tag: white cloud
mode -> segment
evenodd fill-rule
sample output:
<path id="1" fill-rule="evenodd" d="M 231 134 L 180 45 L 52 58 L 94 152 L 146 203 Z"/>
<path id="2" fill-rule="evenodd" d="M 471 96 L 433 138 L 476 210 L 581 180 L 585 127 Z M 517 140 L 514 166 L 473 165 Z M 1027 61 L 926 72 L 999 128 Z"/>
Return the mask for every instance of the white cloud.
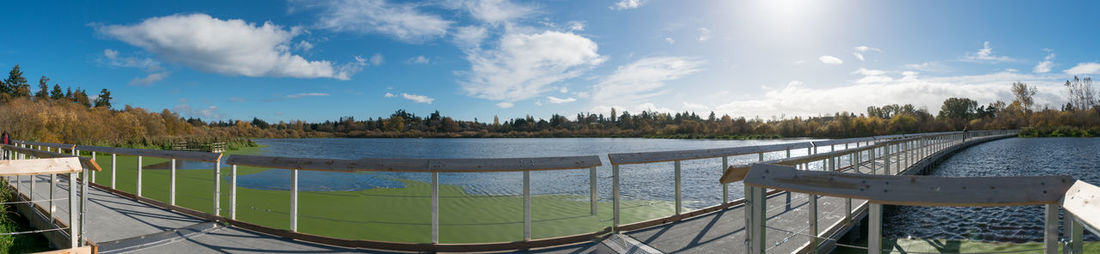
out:
<path id="1" fill-rule="evenodd" d="M 630 104 L 630 106 L 612 105 L 604 105 L 596 106 L 592 107 L 589 111 L 594 112 L 607 112 L 609 113 L 612 108 L 616 109 L 618 114 L 625 112 L 629 112 L 632 114 L 637 114 L 644 111 L 653 112 L 662 112 L 666 113 L 679 112 L 667 107 L 658 106 L 654 103 L 646 102 L 647 103 L 634 104 Z"/>
<path id="2" fill-rule="evenodd" d="M 1065 73 L 1074 75 L 1089 74 L 1100 74 L 1100 63 L 1092 62 L 1083 62 L 1085 63 L 1080 63 L 1073 67 L 1064 71 Z"/>
<path id="3" fill-rule="evenodd" d="M 1044 57 L 1044 60 L 1039 63 L 1033 68 L 1033 72 L 1038 73 L 1046 73 L 1050 72 L 1053 66 L 1053 59 L 1056 57 L 1052 50 L 1047 49 L 1048 55 Z"/>
<path id="4" fill-rule="evenodd" d="M 823 62 L 822 63 L 834 65 L 838 64 L 842 64 L 843 62 L 842 60 L 836 57 L 826 55 L 824 56 L 819 57 L 819 61 Z"/>
<path id="5" fill-rule="evenodd" d="M 508 0 L 461 0 L 461 6 L 468 11 L 474 18 L 486 23 L 495 24 L 500 24 L 508 21 L 526 16 L 534 10 L 533 7 L 518 5 Z"/>
<path id="6" fill-rule="evenodd" d="M 196 109 L 192 108 L 189 104 L 182 104 L 174 106 L 173 111 L 178 112 L 182 115 L 190 117 L 194 117 L 201 118 L 209 120 L 212 119 L 216 120 L 225 119 L 226 115 L 220 112 L 217 106 L 211 105 L 205 108 L 200 109 Z"/>
<path id="7" fill-rule="evenodd" d="M 434 98 L 432 98 L 422 95 L 409 94 L 407 93 L 402 93 L 401 96 L 405 99 L 418 103 L 420 103 L 431 104 L 434 100 Z"/>
<path id="8" fill-rule="evenodd" d="M 384 94 L 384 97 L 389 98 L 396 97 L 396 95 L 388 92 Z"/>
<path id="9" fill-rule="evenodd" d="M 238 19 L 223 20 L 214 18 L 204 14 L 191 14 L 149 18 L 138 24 L 132 25 L 115 25 L 101 26 L 96 29 L 101 33 L 153 53 L 168 61 L 179 63 L 199 70 L 229 75 L 240 75 L 252 77 L 268 76 L 279 77 L 349 79 L 356 68 L 335 68 L 330 61 L 310 61 L 288 52 L 290 40 L 302 32 L 297 28 L 285 29 L 269 22 L 258 25 Z"/>
<path id="10" fill-rule="evenodd" d="M 372 65 L 381 65 L 383 62 L 383 56 L 380 54 L 377 53 L 372 56 L 369 59 Z"/>
<path id="11" fill-rule="evenodd" d="M 584 31 L 585 27 L 585 26 L 584 22 L 578 21 L 571 21 L 566 24 L 569 30 L 574 32 L 579 31 Z"/>
<path id="12" fill-rule="evenodd" d="M 880 83 L 889 82 L 894 80 L 892 77 L 886 76 L 886 72 L 881 70 L 868 69 L 860 68 L 852 73 L 864 76 L 855 82 L 860 84 L 873 83 Z"/>
<path id="13" fill-rule="evenodd" d="M 294 99 L 306 97 L 313 97 L 330 96 L 330 94 L 326 93 L 312 92 L 310 93 L 302 93 L 292 94 L 286 95 L 286 98 Z"/>
<path id="14" fill-rule="evenodd" d="M 989 41 L 985 41 L 983 44 L 983 48 L 974 53 L 970 53 L 963 57 L 962 61 L 975 62 L 987 62 L 994 63 L 998 62 L 1015 61 L 1015 59 L 1005 56 L 998 56 L 994 54 Z"/>
<path id="15" fill-rule="evenodd" d="M 168 72 L 159 72 L 157 73 L 152 73 L 144 77 L 140 78 L 136 78 L 130 81 L 128 85 L 141 86 L 148 86 L 158 81 L 159 81 L 168 76 Z"/>
<path id="16" fill-rule="evenodd" d="M 926 62 L 918 64 L 908 64 L 904 65 L 904 68 L 909 69 L 928 72 L 943 72 L 948 71 L 948 68 L 939 62 L 932 61 L 930 62 Z"/>
<path id="17" fill-rule="evenodd" d="M 673 39 L 669 37 L 665 37 L 664 40 L 669 44 L 675 44 L 676 41 Z"/>
<path id="18" fill-rule="evenodd" d="M 508 102 L 500 102 L 495 105 L 501 108 L 510 108 L 514 106 L 514 103 Z"/>
<path id="19" fill-rule="evenodd" d="M 116 59 L 119 53 L 120 52 L 110 49 L 105 49 L 104 52 L 105 57 L 106 57 L 109 59 Z"/>
<path id="20" fill-rule="evenodd" d="M 871 52 L 881 52 L 881 50 L 880 49 L 867 46 L 856 46 L 858 47 L 854 47 L 855 52 L 852 52 L 854 56 L 861 61 L 865 61 L 864 54 L 864 53 Z"/>
<path id="21" fill-rule="evenodd" d="M 553 96 L 548 96 L 547 99 L 548 99 L 550 103 L 557 104 L 567 103 L 576 101 L 577 99 L 572 97 L 566 98 L 560 98 Z"/>
<path id="22" fill-rule="evenodd" d="M 444 36 L 453 22 L 432 14 L 421 12 L 416 4 L 389 3 L 384 0 L 341 0 L 339 1 L 292 1 L 293 5 L 309 8 L 321 8 L 323 11 L 317 25 L 324 29 L 340 32 L 373 33 L 391 36 L 398 40 L 413 43 L 423 42 Z"/>
<path id="23" fill-rule="evenodd" d="M 479 46 L 482 40 L 484 40 L 487 36 L 487 29 L 483 27 L 475 26 L 464 26 L 456 28 L 452 36 L 454 41 L 459 47 L 468 48 L 475 48 Z"/>
<path id="24" fill-rule="evenodd" d="M 413 57 L 407 60 L 406 59 L 406 63 L 413 64 L 426 64 L 430 63 L 430 59 L 422 55 L 418 55 L 420 56 Z"/>
<path id="25" fill-rule="evenodd" d="M 683 108 L 688 111 L 697 112 L 705 111 L 709 109 L 706 105 L 694 103 L 687 102 L 683 102 Z"/>
<path id="26" fill-rule="evenodd" d="M 591 68 L 604 62 L 606 58 L 598 54 L 598 45 L 589 39 L 575 34 L 552 31 L 547 31 L 540 33 L 508 33 L 501 37 L 497 48 L 488 50 L 474 49 L 466 51 L 468 60 L 471 64 L 471 71 L 463 73 L 468 79 L 461 82 L 462 89 L 472 96 L 485 99 L 512 102 L 534 97 L 553 88 L 549 86 L 560 81 L 576 77 Z"/>
<path id="27" fill-rule="evenodd" d="M 924 107 L 928 109 L 934 114 L 938 111 L 944 100 L 951 97 L 966 97 L 984 104 L 998 100 L 1009 101 L 1013 98 L 1009 88 L 1013 82 L 1020 81 L 1038 87 L 1040 93 L 1035 97 L 1038 105 L 1064 105 L 1063 92 L 1058 77 L 1002 72 L 982 75 L 924 78 L 918 78 L 915 72 L 902 72 L 903 77 L 899 79 L 891 77 L 889 81 L 866 83 L 854 82 L 840 86 L 812 87 L 800 85 L 767 90 L 765 94 L 754 99 L 740 100 L 717 106 L 717 111 L 735 116 L 812 116 L 842 112 L 864 113 L 867 106 L 871 105 L 902 104 L 913 104 L 919 108 Z M 863 70 L 859 74 L 888 74 L 875 70 Z"/>
<path id="28" fill-rule="evenodd" d="M 619 0 L 621 1 L 617 2 L 611 6 L 609 8 L 613 10 L 619 10 L 634 9 L 638 8 L 646 2 L 645 0 Z"/>
<path id="29" fill-rule="evenodd" d="M 299 41 L 299 43 L 295 44 L 295 49 L 303 51 L 307 51 L 311 50 L 314 46 L 312 43 L 302 40 L 304 41 Z"/>
<path id="30" fill-rule="evenodd" d="M 666 81 L 675 80 L 702 70 L 703 61 L 688 58 L 676 57 L 652 57 L 641 59 L 628 65 L 621 66 L 613 73 L 603 79 L 594 86 L 593 92 L 594 100 L 603 103 L 636 103 L 642 100 L 665 92 L 663 89 Z"/>
<path id="31" fill-rule="evenodd" d="M 697 31 L 699 35 L 698 37 L 698 41 L 700 42 L 704 42 L 709 40 L 711 36 L 711 31 L 707 28 L 698 28 Z"/>

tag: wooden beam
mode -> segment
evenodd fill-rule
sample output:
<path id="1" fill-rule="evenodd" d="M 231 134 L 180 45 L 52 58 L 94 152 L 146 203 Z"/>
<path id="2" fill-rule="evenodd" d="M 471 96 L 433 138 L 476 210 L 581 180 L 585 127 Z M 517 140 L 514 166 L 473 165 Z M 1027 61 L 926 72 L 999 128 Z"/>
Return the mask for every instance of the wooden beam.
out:
<path id="1" fill-rule="evenodd" d="M 1070 213 L 1082 223 L 1094 229 L 1100 229 L 1100 187 L 1078 180 L 1067 190 L 1061 204 L 1064 210 Z"/>
<path id="2" fill-rule="evenodd" d="M 761 164 L 757 164 L 752 167 L 744 181 L 746 185 L 828 196 L 869 200 L 874 203 L 894 205 L 933 206 L 1010 206 L 1052 204 L 1056 205 L 1073 182 L 1073 178 L 1069 176 L 1024 176 L 1002 177 L 956 177 L 869 175 L 834 172 L 810 171 L 800 171 L 791 167 Z"/>
<path id="3" fill-rule="evenodd" d="M 84 171 L 79 159 L 73 157 L 65 158 L 52 158 L 40 159 L 18 160 L 0 160 L 0 176 L 34 175 L 64 174 Z"/>
<path id="4" fill-rule="evenodd" d="M 28 148 L 19 147 L 14 145 L 2 145 L 3 149 L 8 150 L 14 151 L 18 153 L 29 155 L 39 158 L 63 158 L 68 157 L 79 158 L 80 164 L 85 168 L 89 170 L 98 171 L 102 170 L 98 164 L 94 160 L 90 158 L 78 157 L 68 154 L 54 152 L 50 152 L 44 151 Z"/>
<path id="5" fill-rule="evenodd" d="M 582 169 L 600 166 L 601 162 L 598 156 L 547 157 L 535 158 L 504 158 L 482 159 L 399 159 L 365 158 L 357 160 L 350 160 L 282 157 L 247 155 L 231 155 L 227 157 L 226 163 L 236 165 L 245 165 L 249 166 L 320 171 L 352 172 L 359 171 L 416 172 L 498 172 L 573 169 Z"/>
<path id="6" fill-rule="evenodd" d="M 89 254 L 96 253 L 92 250 L 92 246 L 81 246 L 83 247 L 79 247 L 71 249 L 62 249 L 50 251 L 38 252 L 35 254 Z"/>

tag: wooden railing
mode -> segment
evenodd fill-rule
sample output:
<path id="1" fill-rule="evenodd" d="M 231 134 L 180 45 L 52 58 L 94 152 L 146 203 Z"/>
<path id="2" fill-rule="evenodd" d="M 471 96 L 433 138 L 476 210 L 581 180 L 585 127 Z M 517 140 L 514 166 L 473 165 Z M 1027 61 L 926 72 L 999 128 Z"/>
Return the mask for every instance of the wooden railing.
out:
<path id="1" fill-rule="evenodd" d="M 60 153 L 37 150 L 25 147 L 30 145 L 0 145 L 3 160 L 0 160 L 0 177 L 4 177 L 11 187 L 19 188 L 23 181 L 23 176 L 30 176 L 30 191 L 27 195 L 15 194 L 17 198 L 26 201 L 12 201 L 5 204 L 26 204 L 26 208 L 34 214 L 40 216 L 29 216 L 34 224 L 44 223 L 49 228 L 26 232 L 4 232 L 8 234 L 31 233 L 43 233 L 56 246 L 67 249 L 68 253 L 94 253 L 94 247 L 85 237 L 85 221 L 87 198 L 87 186 L 88 172 L 100 171 L 98 164 L 93 160 Z M 50 184 L 48 207 L 41 207 L 34 194 L 34 177 L 38 175 L 49 175 L 51 179 Z M 55 201 L 68 199 L 69 217 L 68 224 L 54 217 Z M 56 189 L 57 175 L 67 175 L 70 185 L 68 189 L 68 198 L 55 198 L 54 193 Z M 82 172 L 84 177 L 77 178 Z M 77 210 L 78 202 L 81 209 Z"/>

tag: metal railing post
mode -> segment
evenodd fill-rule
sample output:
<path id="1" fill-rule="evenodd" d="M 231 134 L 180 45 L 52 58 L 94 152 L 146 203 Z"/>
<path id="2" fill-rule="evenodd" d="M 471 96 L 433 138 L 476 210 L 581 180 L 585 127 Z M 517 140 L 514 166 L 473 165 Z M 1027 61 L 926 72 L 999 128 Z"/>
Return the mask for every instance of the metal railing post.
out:
<path id="1" fill-rule="evenodd" d="M 90 174 L 91 180 L 90 178 L 91 183 L 95 183 L 96 181 L 96 173 L 95 171 L 91 171 Z M 94 162 L 96 159 L 96 152 L 94 151 L 91 152 L 91 157 Z"/>
<path id="2" fill-rule="evenodd" d="M 597 167 L 591 167 L 590 170 L 590 202 L 591 215 L 597 215 L 598 210 L 598 198 L 597 179 L 598 175 L 597 174 Z"/>
<path id="3" fill-rule="evenodd" d="M 524 241 L 531 241 L 532 222 L 531 217 L 531 202 L 530 179 L 530 171 L 526 170 L 523 173 L 523 186 L 524 208 Z"/>
<path id="4" fill-rule="evenodd" d="M 229 200 L 229 207 L 228 207 L 230 219 L 236 219 L 237 202 L 236 198 L 237 186 L 237 165 L 231 165 L 230 179 Z"/>
<path id="5" fill-rule="evenodd" d="M 808 231 L 814 237 L 810 237 L 809 241 L 810 253 L 816 253 L 816 249 L 818 245 L 818 241 L 817 236 L 819 235 L 818 218 L 818 196 L 813 194 L 807 194 L 809 199 L 808 202 L 808 217 L 809 227 Z"/>
<path id="6" fill-rule="evenodd" d="M 170 164 L 171 164 L 170 168 L 170 172 L 169 195 L 169 204 L 174 206 L 176 204 L 175 200 L 176 200 L 176 159 L 172 158 Z"/>
<path id="7" fill-rule="evenodd" d="M 675 215 L 681 215 L 682 211 L 682 191 L 681 186 L 682 188 L 681 181 L 681 161 L 677 159 L 674 163 L 674 173 L 675 195 Z"/>
<path id="8" fill-rule="evenodd" d="M 882 251 L 882 204 L 871 203 L 869 204 L 868 227 L 868 254 L 880 254 Z"/>
<path id="9" fill-rule="evenodd" d="M 619 165 L 612 165 L 612 180 L 613 216 L 613 231 L 618 232 L 618 227 L 620 223 L 620 184 Z"/>
<path id="10" fill-rule="evenodd" d="M 1045 207 L 1045 217 L 1044 240 L 1045 249 L 1044 253 L 1049 254 L 1056 254 L 1058 249 L 1059 241 L 1058 233 L 1059 233 L 1058 223 L 1059 209 L 1059 205 L 1055 204 L 1047 204 Z"/>
<path id="11" fill-rule="evenodd" d="M 431 212 L 431 236 L 433 244 L 439 244 L 439 230 L 440 226 L 439 221 L 439 177 L 438 172 L 431 172 L 431 181 L 432 185 L 431 192 L 432 197 L 431 198 L 432 205 Z"/>
<path id="12" fill-rule="evenodd" d="M 729 203 L 728 198 L 729 191 L 728 190 L 729 184 L 727 183 L 722 183 L 722 205 L 727 204 Z M 720 175 L 724 174 L 725 170 L 729 167 L 728 158 L 727 156 L 723 156 L 722 159 L 722 167 L 720 171 Z"/>
<path id="13" fill-rule="evenodd" d="M 83 226 L 86 225 L 87 204 L 89 183 L 89 177 L 91 173 L 94 173 L 94 171 L 84 169 L 83 178 L 81 183 L 80 198 L 80 221 L 79 225 L 80 233 L 80 239 L 79 237 L 81 243 L 85 242 L 86 234 L 86 228 Z M 70 210 L 70 214 L 74 211 Z M 71 185 L 70 188 L 74 188 Z"/>
<path id="14" fill-rule="evenodd" d="M 220 216 L 220 196 L 221 192 L 220 183 L 220 156 L 218 160 L 214 162 L 215 166 L 214 173 L 214 189 L 213 206 L 212 210 L 215 216 Z"/>
<path id="15" fill-rule="evenodd" d="M 1084 226 L 1075 216 L 1071 215 L 1065 217 L 1071 221 L 1071 227 L 1067 230 L 1071 232 L 1070 237 L 1071 240 L 1069 245 L 1070 253 L 1073 254 L 1079 254 L 1083 253 L 1083 238 Z"/>
<path id="16" fill-rule="evenodd" d="M 77 183 L 77 173 L 69 173 L 69 180 L 70 184 L 69 193 L 69 218 L 70 226 L 69 224 L 70 243 L 70 247 L 73 248 L 79 247 L 80 244 L 79 239 L 83 236 L 80 236 L 80 232 L 81 225 L 75 208 L 78 206 L 77 192 L 74 183 Z M 52 211 L 51 213 L 51 219 L 52 217 Z"/>
<path id="17" fill-rule="evenodd" d="M 136 196 L 141 197 L 142 195 L 142 156 L 138 156 L 137 159 L 137 173 L 136 192 Z"/>
<path id="18" fill-rule="evenodd" d="M 891 169 L 890 164 L 891 164 L 890 157 L 889 145 L 884 146 L 885 151 L 883 157 L 884 159 L 884 165 L 883 174 L 886 175 L 891 175 L 890 170 Z"/>
<path id="19" fill-rule="evenodd" d="M 117 154 L 112 154 L 111 157 L 112 157 L 111 162 L 112 160 L 111 171 L 111 187 L 112 189 L 116 189 L 116 184 L 117 160 Z"/>
<path id="20" fill-rule="evenodd" d="M 765 253 L 766 240 L 765 236 L 766 218 L 766 190 L 762 187 L 756 187 L 745 185 L 746 196 L 745 201 L 746 225 L 746 242 L 748 253 Z"/>
<path id="21" fill-rule="evenodd" d="M 299 170 L 295 169 L 291 169 L 291 186 L 290 205 L 290 230 L 293 232 L 297 232 L 298 218 L 298 193 L 299 189 L 298 178 Z"/>
<path id="22" fill-rule="evenodd" d="M 55 201 L 54 203 L 55 196 L 56 182 L 57 184 L 56 174 L 51 174 L 50 176 L 49 195 L 49 199 L 48 203 L 50 212 L 51 219 L 56 211 Z M 70 181 L 70 189 L 74 189 L 74 181 Z"/>

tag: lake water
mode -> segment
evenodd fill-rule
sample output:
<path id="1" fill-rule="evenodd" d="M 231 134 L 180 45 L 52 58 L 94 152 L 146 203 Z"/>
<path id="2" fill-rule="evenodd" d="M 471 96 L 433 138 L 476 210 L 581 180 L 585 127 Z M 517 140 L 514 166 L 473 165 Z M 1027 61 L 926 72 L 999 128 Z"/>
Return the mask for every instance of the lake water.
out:
<path id="1" fill-rule="evenodd" d="M 1100 138 L 1012 138 L 985 143 L 961 151 L 938 166 L 929 174 L 939 176 L 1019 176 L 1066 175 L 1095 184 L 1100 184 L 1100 142 Z M 884 211 L 884 238 L 902 238 L 907 237 L 945 239 L 969 239 L 1004 242 L 1043 241 L 1044 206 L 988 207 L 984 208 L 966 207 L 934 207 L 888 206 Z M 1098 240 L 1095 236 L 1089 236 L 1090 241 Z"/>
<path id="2" fill-rule="evenodd" d="M 733 147 L 809 141 L 805 139 L 789 140 L 696 140 L 617 138 L 535 138 L 513 139 L 502 138 L 486 139 L 470 138 L 453 139 L 262 139 L 255 142 L 263 145 L 262 154 L 274 156 L 352 159 L 367 157 L 382 158 L 491 158 L 599 155 L 604 165 L 598 168 L 598 189 L 600 199 L 609 200 L 611 196 L 611 168 L 606 155 L 610 153 L 678 150 Z M 357 190 L 373 188 L 399 188 L 404 186 L 398 179 L 406 179 L 426 182 L 430 181 L 430 173 L 385 173 L 369 172 L 352 174 L 346 173 L 302 171 L 299 176 L 302 191 L 320 191 Z M 674 198 L 673 162 L 621 166 L 622 182 L 621 194 L 624 199 L 670 201 Z M 721 158 L 682 162 L 684 205 L 689 208 L 699 208 L 717 204 L 721 202 L 721 187 L 717 181 L 721 174 Z M 466 192 L 476 195 L 520 195 L 522 191 L 522 172 L 502 173 L 440 173 L 440 183 L 464 187 Z M 588 195 L 589 169 L 580 170 L 538 171 L 532 173 L 532 193 L 536 195 L 545 194 L 567 194 Z M 289 188 L 289 170 L 270 170 L 256 174 L 242 176 L 238 179 L 240 187 L 284 190 Z M 731 164 L 757 161 L 757 155 L 730 157 Z M 731 188 L 731 198 L 743 196 L 740 185 Z M 792 151 L 792 156 L 805 155 L 807 150 Z M 769 160 L 785 155 L 780 153 L 767 154 Z"/>

